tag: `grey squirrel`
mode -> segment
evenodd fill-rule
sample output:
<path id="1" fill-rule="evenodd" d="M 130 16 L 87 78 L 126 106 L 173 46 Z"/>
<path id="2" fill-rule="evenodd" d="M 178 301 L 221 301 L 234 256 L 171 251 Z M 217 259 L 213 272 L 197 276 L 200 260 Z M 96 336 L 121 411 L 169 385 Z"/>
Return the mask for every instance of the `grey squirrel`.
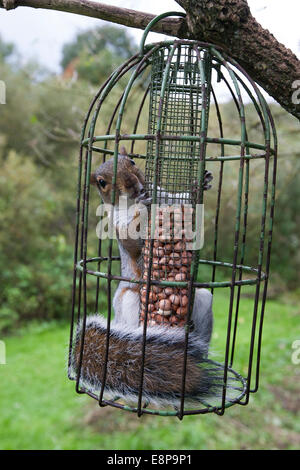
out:
<path id="1" fill-rule="evenodd" d="M 114 319 L 111 323 L 109 335 L 109 351 L 104 394 L 105 399 L 119 397 L 131 403 L 137 402 L 140 379 L 143 336 L 143 326 L 139 325 L 140 301 L 140 288 L 139 284 L 121 280 L 113 298 Z M 184 356 L 185 328 L 168 328 L 164 326 L 152 326 L 147 328 L 143 388 L 143 400 L 159 406 L 179 406 L 181 394 Z M 121 224 L 129 224 L 133 218 L 128 218 L 128 211 L 122 211 L 120 202 L 121 198 L 126 198 L 129 206 L 138 202 L 148 206 L 152 202 L 145 190 L 144 175 L 123 148 L 118 156 L 114 216 L 114 223 L 117 235 L 121 261 L 121 276 L 130 279 L 142 279 L 142 257 L 143 239 L 119 239 L 118 232 Z M 207 289 L 196 289 L 192 315 L 193 328 L 189 335 L 186 364 L 185 401 L 191 403 L 214 394 L 215 380 L 208 368 L 205 367 L 213 326 L 212 295 Z M 107 321 L 103 316 L 96 314 L 87 317 L 86 321 L 81 373 L 81 382 L 96 391 L 101 389 L 103 375 L 107 336 Z M 91 184 L 95 185 L 104 203 L 111 203 L 111 198 L 114 158 L 99 166 L 91 176 Z M 73 358 L 73 370 L 77 372 L 81 342 L 81 324 L 78 329 Z M 170 204 L 174 204 L 180 195 L 166 193 L 160 187 L 160 201 L 164 200 Z M 212 175 L 206 171 L 203 189 L 209 189 Z"/>

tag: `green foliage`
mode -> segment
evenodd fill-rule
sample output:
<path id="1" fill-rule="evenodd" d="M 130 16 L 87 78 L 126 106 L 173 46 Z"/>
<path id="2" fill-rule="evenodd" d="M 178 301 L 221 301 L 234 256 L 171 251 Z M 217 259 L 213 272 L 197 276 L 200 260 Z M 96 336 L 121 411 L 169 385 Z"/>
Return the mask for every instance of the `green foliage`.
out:
<path id="1" fill-rule="evenodd" d="M 97 85 L 102 82 L 122 63 L 122 59 L 119 57 L 117 57 L 108 50 L 104 49 L 98 52 L 96 56 L 90 56 L 87 52 L 83 52 L 80 54 L 78 64 L 76 65 L 76 69 L 81 80 L 82 79 L 90 82 L 93 84 Z"/>
<path id="2" fill-rule="evenodd" d="M 300 220 L 299 204 L 300 198 L 300 154 L 299 123 L 296 119 L 286 113 L 278 107 L 274 107 L 273 111 L 277 127 L 279 143 L 278 181 L 277 185 L 276 194 L 275 220 L 274 227 L 274 243 L 272 251 L 272 268 L 285 282 L 290 288 L 297 288 L 300 284 L 300 238 L 299 234 Z"/>
<path id="3" fill-rule="evenodd" d="M 107 26 L 102 26 L 86 31 L 77 35 L 74 41 L 63 46 L 63 56 L 61 64 L 64 69 L 73 59 L 78 57 L 78 55 L 84 52 L 91 56 L 97 55 L 99 51 L 106 49 L 122 59 L 125 59 L 134 53 L 135 48 L 131 39 L 127 32 L 123 29 L 118 27 L 106 25 Z"/>
<path id="4" fill-rule="evenodd" d="M 2 229 L 0 233 L 0 241 L 2 248 L 0 258 L 1 267 L 0 278 L 1 287 L 0 300 L 0 329 L 8 329 L 21 319 L 22 321 L 34 318 L 55 318 L 64 316 L 67 309 L 70 295 L 70 281 L 72 249 L 67 241 L 63 232 L 58 229 L 59 218 L 63 216 L 63 210 L 59 206 L 59 202 L 42 170 L 29 158 L 24 159 L 12 151 L 1 162 L 2 171 L 0 179 L 0 202 L 1 206 L 0 221 Z"/>
<path id="5" fill-rule="evenodd" d="M 113 26 L 102 26 L 97 28 L 81 33 L 76 36 L 75 40 L 63 47 L 63 57 L 61 63 L 62 67 L 66 68 L 70 63 L 74 64 L 80 78 L 88 81 L 93 84 L 97 85 L 106 79 L 113 71 L 116 67 L 135 53 L 136 49 L 131 38 L 124 29 Z"/>
<path id="6" fill-rule="evenodd" d="M 46 167 L 61 165 L 66 159 L 70 160 L 70 154 L 77 148 L 85 109 L 93 92 L 84 85 L 77 83 L 68 86 L 57 77 L 48 76 L 41 82 L 38 77 L 41 71 L 38 67 L 29 65 L 20 70 L 15 70 L 6 64 L 0 64 L 1 78 L 7 85 L 7 105 L 1 108 L 0 121 L 2 152 L 5 156 L 12 149 L 23 155 L 31 155 L 35 160 L 37 164 Z"/>
<path id="7" fill-rule="evenodd" d="M 15 52 L 15 47 L 13 43 L 8 43 L 2 40 L 1 35 L 0 38 L 0 60 L 2 60 L 6 59 L 10 56 Z"/>

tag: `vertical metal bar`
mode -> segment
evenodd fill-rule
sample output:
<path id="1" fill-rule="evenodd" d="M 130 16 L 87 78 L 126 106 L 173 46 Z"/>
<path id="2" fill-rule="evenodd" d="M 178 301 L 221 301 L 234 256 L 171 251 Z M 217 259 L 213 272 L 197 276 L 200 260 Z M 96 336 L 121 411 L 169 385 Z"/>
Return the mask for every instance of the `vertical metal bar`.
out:
<path id="1" fill-rule="evenodd" d="M 71 371 L 70 371 L 73 349 L 74 322 L 75 318 L 76 289 L 77 273 L 76 267 L 78 259 L 78 249 L 79 235 L 80 213 L 81 185 L 82 169 L 82 158 L 83 148 L 81 144 L 79 155 L 78 170 L 77 202 L 76 213 L 75 243 L 74 246 L 74 256 L 73 260 L 74 264 L 73 269 L 72 295 L 71 319 L 71 323 L 69 343 L 68 373 L 69 379 Z"/>
<path id="2" fill-rule="evenodd" d="M 124 96 L 125 90 L 124 91 L 121 95 L 114 109 L 109 121 L 108 126 L 106 130 L 106 135 L 110 134 L 110 130 L 116 115 Z M 96 292 L 95 311 L 98 312 L 99 296 L 100 278 L 98 277 L 97 276 L 96 287 Z M 131 68 L 135 65 L 135 61 L 132 66 L 132 64 L 131 64 L 121 70 L 118 77 L 118 81 L 127 73 L 130 68 Z M 99 239 L 98 248 L 98 258 L 102 257 L 101 256 L 101 247 L 102 243 L 101 239 Z M 146 66 L 141 68 L 138 75 L 142 74 L 147 66 L 147 63 Z M 106 150 L 108 143 L 108 142 L 106 139 L 104 147 Z M 142 102 L 144 103 L 144 101 L 146 97 L 146 92 L 143 98 Z M 100 270 L 100 260 L 98 263 L 98 270 Z M 105 161 L 106 157 L 104 153 L 103 161 Z M 139 112 L 140 113 L 142 109 L 142 105 L 141 108 Z M 135 127 L 134 134 L 136 129 Z"/>
<path id="3" fill-rule="evenodd" d="M 108 254 L 107 281 L 107 325 L 106 344 L 105 355 L 101 388 L 99 395 L 99 405 L 103 407 L 103 398 L 105 387 L 106 381 L 108 360 L 109 348 L 109 341 L 111 321 L 112 307 L 111 283 L 112 281 L 111 275 L 112 259 L 112 248 L 113 240 L 111 237 L 109 241 Z M 112 184 L 112 198 L 111 196 L 112 212 L 110 213 L 109 226 L 109 233 L 112 234 L 113 232 L 113 228 L 114 208 L 115 204 L 116 184 L 117 169 L 118 157 L 119 139 L 119 135 L 116 130 L 116 135 L 114 157 L 113 173 Z"/>
<path id="4" fill-rule="evenodd" d="M 214 243 L 213 260 L 216 261 L 217 259 L 218 237 L 219 221 L 221 203 L 222 185 L 223 181 L 224 165 L 224 161 L 221 161 L 220 164 L 219 177 L 217 197 L 214 234 Z M 222 118 L 219 105 L 217 99 L 214 89 L 211 87 L 212 94 L 216 110 L 218 122 L 220 138 L 224 137 L 223 125 Z M 215 282 L 216 272 L 216 266 L 217 265 L 213 264 L 212 269 L 212 282 Z M 221 143 L 221 156 L 225 156 L 225 147 L 224 143 Z M 211 292 L 213 295 L 214 290 L 212 287 Z"/>
<path id="5" fill-rule="evenodd" d="M 200 151 L 198 169 L 198 181 L 203 182 L 204 178 L 205 163 L 206 143 L 208 124 L 208 120 L 210 88 L 210 81 L 211 67 L 205 70 L 204 65 L 204 60 L 200 55 L 199 48 L 193 47 L 196 53 L 201 78 L 202 96 L 201 122 L 200 145 Z M 190 326 L 190 322 L 193 304 L 194 288 L 194 283 L 197 278 L 197 274 L 199 259 L 199 252 L 198 249 L 196 254 L 194 251 L 194 255 L 191 268 L 191 275 L 188 287 L 188 315 L 185 328 L 184 358 L 181 391 L 180 405 L 178 415 L 179 419 L 182 419 L 184 415 L 184 409 L 185 389 L 186 379 L 187 359 L 188 343 Z M 203 184 L 201 184 L 199 192 L 197 195 L 197 204 L 203 204 L 203 190 L 204 192 Z"/>
<path id="6" fill-rule="evenodd" d="M 243 224 L 242 243 L 240 265 L 242 266 L 244 262 L 245 255 L 246 241 L 247 225 L 248 211 L 249 189 L 249 173 L 250 161 L 246 160 L 245 182 L 244 201 L 244 213 Z M 241 290 L 241 285 L 239 285 L 237 289 L 236 306 L 235 311 L 233 331 L 232 342 L 231 357 L 230 355 L 229 367 L 232 367 L 233 364 L 235 347 L 237 332 L 238 318 Z M 242 269 L 239 269 L 239 275 L 238 280 L 240 281 L 242 278 Z"/>
<path id="7" fill-rule="evenodd" d="M 273 118 L 269 108 L 263 96 L 255 83 L 247 73 L 235 61 L 231 59 L 236 68 L 245 76 L 251 84 L 258 98 L 266 124 L 264 129 L 265 133 L 266 151 L 265 184 L 264 190 L 262 222 L 259 261 L 262 266 L 262 262 L 264 243 L 264 230 L 266 214 L 265 212 L 267 203 L 267 198 L 266 194 L 268 191 L 266 184 L 268 185 L 268 178 L 271 140 L 270 127 L 271 126 L 273 135 L 275 148 L 274 157 L 271 203 L 270 222 L 269 237 L 266 267 L 267 278 L 265 282 L 262 304 L 258 335 L 257 355 L 256 366 L 256 384 L 254 389 L 250 389 L 254 342 L 255 336 L 255 331 L 254 322 L 256 322 L 260 282 L 258 284 L 255 299 L 255 305 L 251 341 L 249 362 L 248 383 L 247 398 L 244 404 L 246 405 L 249 400 L 249 391 L 253 392 L 257 391 L 258 386 L 261 348 L 262 331 L 265 305 L 266 299 L 268 280 L 272 238 L 272 230 L 274 213 L 275 195 L 276 172 L 277 164 L 277 136 Z M 261 275 L 261 266 L 260 268 L 259 277 L 259 282 Z"/>
<path id="8" fill-rule="evenodd" d="M 111 127 L 117 111 L 123 98 L 124 92 L 123 92 L 120 97 L 118 101 L 110 118 L 110 120 L 108 126 L 106 130 L 106 135 L 109 135 Z M 100 277 L 97 277 L 96 286 L 96 295 L 95 308 L 95 312 L 97 312 L 98 311 L 99 299 Z M 99 238 L 98 247 L 98 251 L 97 255 L 99 259 L 101 256 L 102 240 L 103 239 Z M 127 69 L 125 69 L 120 73 L 119 80 L 127 71 Z M 104 146 L 105 150 L 106 148 L 107 150 L 108 142 L 106 139 Z M 97 265 L 97 269 L 100 270 L 100 259 Z M 106 156 L 104 153 L 103 160 L 104 161 L 106 160 Z M 99 202 L 102 204 L 102 201 Z"/>
<path id="9" fill-rule="evenodd" d="M 154 53 L 158 46 L 156 46 L 147 53 L 139 62 L 136 69 L 134 70 L 126 87 L 121 103 L 118 115 L 116 126 L 114 157 L 114 162 L 112 184 L 112 198 L 111 196 L 112 212 L 110 215 L 110 223 L 112 228 L 114 213 L 116 190 L 117 171 L 120 134 L 120 130 L 125 107 L 127 99 L 136 78 L 139 74 L 143 66 L 147 61 L 150 56 Z M 108 301 L 108 314 L 107 323 L 106 344 L 102 382 L 99 397 L 99 404 L 102 405 L 107 374 L 107 370 L 109 351 L 109 343 L 111 319 L 112 310 L 111 306 L 111 283 L 112 247 L 113 240 L 109 239 L 108 258 L 108 269 L 107 267 L 108 275 L 108 287 L 107 291 Z"/>
<path id="10" fill-rule="evenodd" d="M 81 274 L 80 282 L 79 303 L 79 307 L 81 303 L 81 289 L 83 289 L 83 317 L 81 335 L 81 344 L 79 358 L 77 379 L 76 380 L 76 389 L 77 393 L 83 393 L 80 389 L 80 376 L 82 365 L 84 345 L 85 332 L 86 320 L 86 258 L 86 249 L 87 241 L 85 238 L 86 233 L 86 229 L 87 215 L 86 217 L 87 209 L 87 185 L 90 183 L 87 183 L 88 167 L 88 162 L 91 157 L 91 151 L 88 149 L 85 153 L 85 158 L 83 190 L 82 212 L 81 229 L 81 241 L 80 256 L 83 261 L 83 270 Z M 80 320 L 80 306 L 78 309 L 78 325 Z"/>
<path id="11" fill-rule="evenodd" d="M 275 151 L 273 159 L 273 166 L 271 186 L 270 217 L 269 221 L 268 238 L 268 242 L 266 260 L 266 267 L 265 272 L 267 276 L 265 281 L 262 299 L 261 314 L 260 318 L 258 334 L 257 355 L 256 373 L 255 380 L 255 387 L 251 390 L 254 394 L 258 390 L 259 384 L 260 362 L 261 351 L 262 333 L 265 309 L 267 294 L 268 283 L 269 279 L 270 263 L 272 243 L 273 226 L 275 206 L 275 197 L 276 193 L 275 189 L 276 185 L 277 167 L 277 156 L 278 146 L 276 130 L 274 122 L 273 117 L 270 112 L 269 108 L 266 103 L 266 108 L 271 125 L 274 142 L 274 149 Z"/>
<path id="12" fill-rule="evenodd" d="M 141 114 L 142 111 L 145 103 L 145 101 L 149 93 L 151 83 L 149 83 L 144 94 L 139 107 L 133 130 L 133 134 L 136 134 Z M 131 153 L 135 152 L 134 151 L 135 140 L 133 140 L 131 146 Z"/>
<path id="13" fill-rule="evenodd" d="M 86 152 L 84 174 L 84 184 L 82 196 L 81 232 L 81 241 L 80 256 L 83 261 L 83 270 L 80 277 L 79 294 L 78 323 L 79 325 L 80 315 L 81 292 L 83 288 L 83 300 L 84 308 L 81 333 L 81 340 L 78 365 L 78 371 L 76 381 L 76 392 L 81 393 L 80 388 L 80 377 L 82 365 L 84 346 L 85 333 L 87 309 L 86 282 L 86 267 L 87 245 L 88 221 L 89 191 L 92 154 L 92 146 L 96 123 L 99 112 L 104 100 L 115 83 L 118 77 L 119 72 L 131 64 L 137 56 L 131 58 L 109 77 L 109 78 L 101 88 L 97 96 L 98 104 L 92 118 L 88 134 L 89 140 L 88 148 Z"/>
<path id="14" fill-rule="evenodd" d="M 245 188 L 244 201 L 244 218 L 242 239 L 242 243 L 240 265 L 243 265 L 245 256 L 246 244 L 247 219 L 248 215 L 248 206 L 249 192 L 250 160 L 246 160 Z M 263 115 L 257 102 L 254 96 L 249 88 L 244 81 L 241 79 L 237 73 L 235 73 L 236 78 L 241 84 L 247 93 L 251 100 L 255 108 L 261 122 L 264 134 L 266 131 L 266 126 Z M 233 363 L 235 346 L 237 331 L 238 316 L 240 299 L 241 291 L 242 286 L 239 284 L 237 293 L 236 308 L 234 322 L 231 357 L 230 362 L 230 367 L 232 367 Z M 242 279 L 242 270 L 240 270 L 238 281 Z M 246 147 L 247 154 L 250 154 L 250 149 Z M 248 142 L 248 136 L 246 132 L 246 138 Z"/>
<path id="15" fill-rule="evenodd" d="M 266 154 L 265 168 L 264 181 L 264 186 L 262 208 L 261 231 L 259 248 L 258 269 L 258 277 L 260 281 L 261 276 L 263 260 L 264 250 L 265 234 L 266 218 L 267 207 L 268 191 L 269 168 L 270 156 L 270 137 L 267 143 L 268 147 Z M 255 342 L 256 324 L 258 306 L 260 290 L 260 282 L 258 282 L 256 290 L 254 310 L 254 318 L 251 336 L 251 338 L 249 364 L 248 377 L 249 377 L 246 397 L 245 404 L 247 404 L 249 400 L 249 394 L 254 390 L 251 390 L 251 382 L 252 368 L 254 349 Z M 267 123 L 267 129 L 269 124 Z"/>
<path id="16" fill-rule="evenodd" d="M 153 194 L 152 197 L 151 224 L 151 235 L 149 255 L 149 263 L 147 275 L 146 294 L 146 300 L 145 307 L 146 305 L 145 316 L 143 326 L 143 338 L 142 349 L 141 368 L 141 372 L 138 396 L 137 413 L 139 417 L 143 414 L 142 405 L 143 383 L 145 362 L 146 348 L 147 322 L 149 298 L 151 281 L 151 276 L 153 253 L 154 236 L 153 236 L 155 229 L 155 211 L 152 209 L 156 207 L 157 201 L 157 194 L 158 174 L 160 151 L 160 139 L 162 124 L 162 110 L 165 93 L 172 57 L 173 57 L 177 46 L 175 42 L 170 52 L 164 72 L 163 77 L 160 97 L 157 120 L 156 131 L 156 152 L 154 166 Z"/>
<path id="17" fill-rule="evenodd" d="M 248 373 L 247 387 L 245 405 L 249 402 L 249 395 L 251 391 L 251 381 L 253 360 L 255 343 L 255 339 L 257 319 L 257 315 L 259 299 L 261 279 L 263 259 L 264 250 L 265 232 L 266 217 L 268 193 L 269 166 L 271 149 L 270 144 L 271 146 L 270 124 L 268 116 L 267 105 L 258 88 L 252 80 L 249 80 L 256 92 L 261 106 L 265 122 L 265 137 L 266 153 L 265 162 L 264 185 L 262 208 L 261 230 L 259 247 L 258 268 L 258 281 L 256 289 L 254 307 L 251 337 L 249 356 Z M 256 368 L 259 363 L 259 356 L 257 356 Z"/>
<path id="18" fill-rule="evenodd" d="M 236 78 L 241 84 L 247 93 L 251 100 L 254 105 L 260 119 L 264 133 L 266 132 L 266 127 L 262 113 L 258 104 L 250 89 L 237 73 L 234 72 Z M 231 356 L 230 363 L 231 368 L 233 361 L 236 338 L 239 306 L 241 286 L 239 286 L 238 290 L 235 313 L 232 346 Z M 238 109 L 238 103 L 233 91 L 229 83 L 222 73 L 222 78 L 224 82 L 225 82 Z M 244 223 L 243 246 L 244 246 L 243 250 L 242 259 L 244 259 L 246 238 L 246 230 L 247 220 L 244 216 Z M 245 194 L 245 200 L 247 200 L 248 205 L 248 196 L 249 188 Z M 241 279 L 242 273 L 240 269 L 239 281 Z M 245 164 L 248 165 L 248 159 Z M 247 153 L 249 153 L 249 149 L 247 149 Z M 242 260 L 239 264 L 243 264 Z M 249 178 L 249 174 L 246 178 Z M 252 85 L 254 83 L 251 81 Z"/>
<path id="19" fill-rule="evenodd" d="M 234 299 L 234 294 L 237 260 L 239 243 L 241 208 L 242 196 L 245 154 L 246 131 L 245 114 L 244 106 L 238 82 L 233 71 L 229 65 L 216 49 L 212 48 L 213 52 L 227 70 L 231 78 L 238 98 L 239 108 L 239 114 L 241 126 L 241 143 L 239 176 L 237 201 L 234 246 L 233 263 L 231 285 L 231 289 L 229 309 L 226 342 L 224 366 L 224 382 L 222 396 L 222 404 L 218 414 L 224 414 L 226 401 L 227 377 L 228 373 L 231 331 L 232 316 Z"/>
<path id="20" fill-rule="evenodd" d="M 94 97 L 90 105 L 83 124 L 80 139 L 81 143 L 80 148 L 78 162 L 78 176 L 77 191 L 76 214 L 75 240 L 74 245 L 74 259 L 73 257 L 74 264 L 73 269 L 72 296 L 71 319 L 69 346 L 68 375 L 70 379 L 70 370 L 73 351 L 73 343 L 74 329 L 75 315 L 76 293 L 77 271 L 76 266 L 78 261 L 79 241 L 81 202 L 82 171 L 83 155 L 83 149 L 82 142 L 85 136 L 88 122 L 93 108 L 103 89 L 109 81 L 109 77 Z M 79 325 L 80 315 L 80 305 L 81 289 L 82 275 L 81 271 L 79 275 L 78 298 L 77 321 L 77 326 Z M 82 255 L 82 243 L 81 241 L 80 258 Z"/>
<path id="21" fill-rule="evenodd" d="M 250 351 L 249 358 L 248 373 L 247 390 L 245 404 L 248 404 L 251 384 L 252 365 L 254 350 L 256 327 L 257 313 L 258 307 L 261 279 L 264 245 L 265 233 L 266 213 L 268 190 L 268 178 L 269 168 L 270 150 L 268 149 L 266 157 L 265 169 L 264 182 L 263 205 L 261 227 L 261 232 L 259 248 L 258 271 L 258 281 L 256 289 L 253 319 L 251 336 Z"/>

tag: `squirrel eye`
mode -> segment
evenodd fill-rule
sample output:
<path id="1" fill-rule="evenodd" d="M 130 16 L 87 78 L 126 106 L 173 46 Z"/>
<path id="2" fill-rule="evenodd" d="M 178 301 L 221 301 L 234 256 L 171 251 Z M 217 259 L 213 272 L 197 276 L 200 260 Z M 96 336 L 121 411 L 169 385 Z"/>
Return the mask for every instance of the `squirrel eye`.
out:
<path id="1" fill-rule="evenodd" d="M 134 165 L 135 165 L 135 161 L 132 159 L 130 159 L 131 164 Z"/>
<path id="2" fill-rule="evenodd" d="M 98 182 L 103 189 L 106 185 L 107 184 L 105 180 L 101 179 L 99 179 Z"/>

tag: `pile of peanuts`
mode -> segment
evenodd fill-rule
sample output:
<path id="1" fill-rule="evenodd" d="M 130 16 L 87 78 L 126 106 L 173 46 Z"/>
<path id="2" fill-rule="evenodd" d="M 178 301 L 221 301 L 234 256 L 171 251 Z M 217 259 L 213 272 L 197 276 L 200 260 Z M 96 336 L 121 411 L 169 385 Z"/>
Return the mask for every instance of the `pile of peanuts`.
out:
<path id="1" fill-rule="evenodd" d="M 182 205 L 176 208 L 168 216 L 169 222 L 169 229 L 166 230 L 164 223 L 166 219 L 163 219 L 165 210 L 158 207 L 155 217 L 155 231 L 154 233 L 152 263 L 150 279 L 156 281 L 167 281 L 172 282 L 185 281 L 189 281 L 192 257 L 192 251 L 189 249 L 191 240 L 187 236 L 188 232 L 192 226 L 191 216 L 190 222 L 185 219 L 188 209 Z M 187 288 L 153 285 L 151 281 L 148 299 L 148 303 L 147 324 L 150 326 L 158 324 L 165 324 L 169 326 L 185 326 L 189 301 Z M 151 239 L 151 220 L 149 220 L 148 237 L 145 241 L 143 253 L 143 274 L 142 278 L 144 282 L 140 291 L 141 297 L 141 304 L 140 321 L 144 322 L 146 313 L 147 291 L 146 285 L 148 277 L 149 262 Z M 191 215 L 191 208 L 189 213 Z"/>

